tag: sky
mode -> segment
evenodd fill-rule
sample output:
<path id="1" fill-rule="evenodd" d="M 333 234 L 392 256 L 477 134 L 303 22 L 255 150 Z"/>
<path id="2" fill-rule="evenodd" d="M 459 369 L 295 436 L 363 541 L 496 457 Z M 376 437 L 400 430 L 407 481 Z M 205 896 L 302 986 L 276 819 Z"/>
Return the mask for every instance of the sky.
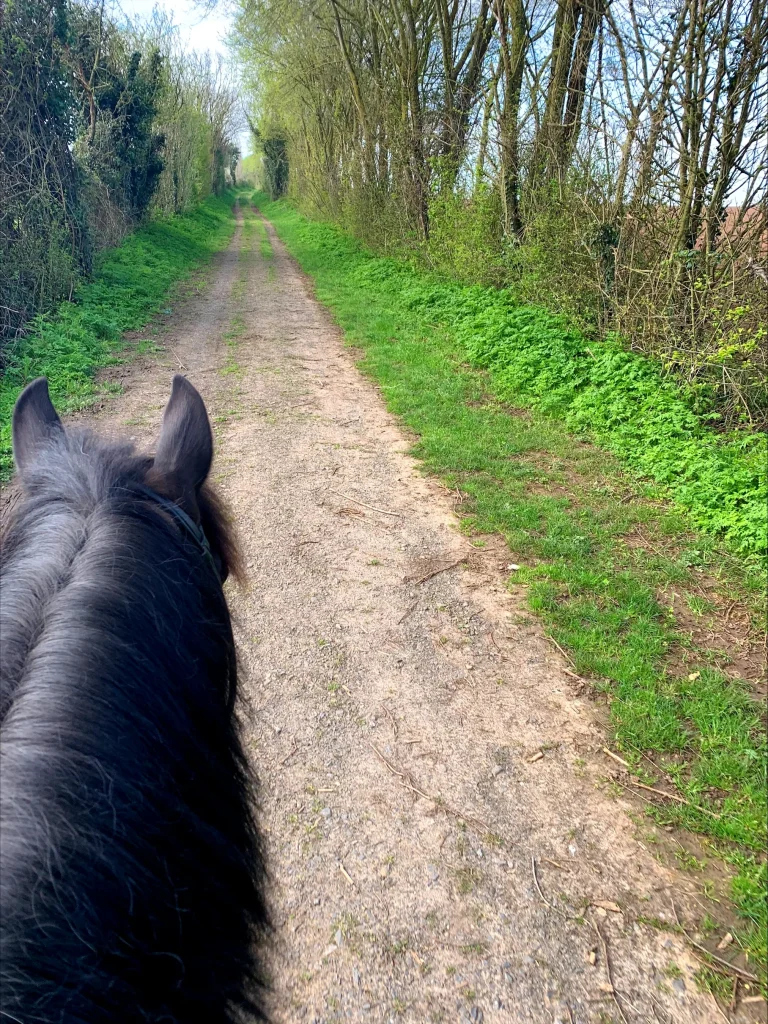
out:
<path id="1" fill-rule="evenodd" d="M 232 19 L 226 10 L 226 3 L 220 3 L 214 13 L 208 13 L 194 0 L 118 0 L 117 6 L 127 15 L 132 18 L 150 17 L 154 6 L 173 16 L 174 23 L 179 27 L 182 40 L 187 47 L 201 52 L 208 51 L 226 56 L 228 52 L 225 41 L 227 35 L 231 29 Z M 241 134 L 239 139 L 241 150 L 246 155 L 251 149 L 250 134 L 246 131 Z"/>

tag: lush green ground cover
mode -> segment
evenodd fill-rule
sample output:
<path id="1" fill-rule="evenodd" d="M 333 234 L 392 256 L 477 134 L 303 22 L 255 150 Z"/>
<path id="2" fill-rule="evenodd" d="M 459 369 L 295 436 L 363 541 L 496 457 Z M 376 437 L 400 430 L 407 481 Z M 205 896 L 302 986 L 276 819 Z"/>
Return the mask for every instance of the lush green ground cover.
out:
<path id="1" fill-rule="evenodd" d="M 759 706 L 731 668 L 731 652 L 709 639 L 723 610 L 734 601 L 758 608 L 762 581 L 760 542 L 765 530 L 764 443 L 751 437 L 716 437 L 689 396 L 661 377 L 652 365 L 612 344 L 592 345 L 544 310 L 515 308 L 502 293 L 435 280 L 400 262 L 376 257 L 333 228 L 305 220 L 288 205 L 254 197 L 303 268 L 314 278 L 319 299 L 331 308 L 350 341 L 365 353 L 361 367 L 377 381 L 388 405 L 418 436 L 415 452 L 429 469 L 463 492 L 466 528 L 481 546 L 483 533 L 502 533 L 520 567 L 510 585 L 525 584 L 530 608 L 542 617 L 549 635 L 566 650 L 578 674 L 590 677 L 610 702 L 613 739 L 643 781 L 665 780 L 690 802 L 651 810 L 658 821 L 680 825 L 698 833 L 710 854 L 734 865 L 733 898 L 746 922 L 739 940 L 754 961 L 765 952 L 766 741 Z M 686 857 L 687 867 L 703 867 L 695 858 Z M 584 444 L 585 435 L 601 445 Z"/>
<path id="2" fill-rule="evenodd" d="M 171 287 L 227 243 L 234 229 L 233 194 L 211 199 L 187 215 L 151 222 L 127 238 L 119 247 L 101 254 L 92 280 L 80 286 L 72 301 L 63 303 L 52 314 L 38 317 L 27 325 L 27 332 L 11 347 L 0 386 L 0 478 L 7 478 L 12 470 L 10 422 L 14 401 L 25 384 L 39 376 L 47 376 L 53 401 L 61 412 L 83 408 L 99 394 L 93 373 L 113 360 L 123 332 L 140 328 L 161 307 Z"/>

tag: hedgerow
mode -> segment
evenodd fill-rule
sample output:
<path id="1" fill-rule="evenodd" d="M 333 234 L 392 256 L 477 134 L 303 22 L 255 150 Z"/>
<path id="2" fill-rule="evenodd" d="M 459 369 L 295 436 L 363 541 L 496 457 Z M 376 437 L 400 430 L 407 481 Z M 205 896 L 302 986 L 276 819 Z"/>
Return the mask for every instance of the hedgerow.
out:
<path id="1" fill-rule="evenodd" d="M 124 332 L 142 327 L 163 303 L 170 287 L 225 244 L 234 230 L 231 195 L 208 200 L 191 213 L 153 222 L 131 235 L 117 248 L 102 253 L 92 280 L 77 291 L 71 302 L 63 302 L 52 314 L 38 316 L 27 325 L 27 332 L 10 347 L 0 390 L 0 478 L 7 478 L 12 470 L 10 422 L 13 406 L 24 385 L 38 376 L 47 376 L 54 403 L 61 412 L 84 408 L 98 396 L 98 389 L 93 373 L 110 362 Z"/>

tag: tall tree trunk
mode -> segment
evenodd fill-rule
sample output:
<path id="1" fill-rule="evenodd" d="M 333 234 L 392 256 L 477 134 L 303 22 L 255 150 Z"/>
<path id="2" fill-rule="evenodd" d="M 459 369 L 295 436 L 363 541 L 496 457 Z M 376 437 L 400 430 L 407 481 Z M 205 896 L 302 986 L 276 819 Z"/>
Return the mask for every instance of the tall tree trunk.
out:
<path id="1" fill-rule="evenodd" d="M 564 110 L 569 76 L 573 58 L 574 44 L 582 12 L 579 0 L 557 0 L 557 6 L 551 55 L 550 72 L 546 95 L 544 115 L 535 139 L 531 168 L 531 184 L 534 189 L 541 185 L 544 172 L 550 177 L 558 176 Z"/>
<path id="2" fill-rule="evenodd" d="M 474 179 L 476 188 L 482 186 L 485 173 L 485 165 L 487 157 L 491 117 L 496 99 L 499 80 L 502 70 L 501 60 L 499 62 L 487 86 L 483 106 L 483 111 L 477 159 L 475 165 Z"/>
<path id="3" fill-rule="evenodd" d="M 568 168 L 580 135 L 588 72 L 596 35 L 605 11 L 606 0 L 585 0 L 582 9 L 582 14 L 578 37 L 568 78 L 566 106 L 560 136 L 557 158 L 557 169 L 562 173 Z"/>
<path id="4" fill-rule="evenodd" d="M 520 235 L 522 231 L 522 222 L 520 210 L 520 180 L 519 119 L 525 61 L 529 42 L 528 24 L 523 0 L 496 0 L 496 8 L 500 47 L 503 86 L 500 119 L 501 192 L 504 212 L 504 232 L 508 235 Z"/>

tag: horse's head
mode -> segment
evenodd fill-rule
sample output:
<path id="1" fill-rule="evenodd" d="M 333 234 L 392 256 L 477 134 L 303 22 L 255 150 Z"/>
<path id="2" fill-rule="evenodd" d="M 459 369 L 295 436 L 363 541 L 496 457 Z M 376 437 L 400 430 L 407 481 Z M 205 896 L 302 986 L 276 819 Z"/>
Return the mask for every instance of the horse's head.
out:
<path id="1" fill-rule="evenodd" d="M 14 458 L 23 491 L 42 478 L 50 485 L 58 469 L 60 476 L 76 469 L 88 472 L 89 480 L 99 480 L 98 491 L 130 487 L 140 499 L 154 501 L 186 536 L 195 542 L 212 560 L 222 583 L 230 572 L 238 573 L 238 558 L 223 511 L 213 492 L 206 485 L 213 457 L 213 438 L 205 403 L 193 385 L 181 375 L 174 375 L 170 398 L 164 412 L 154 458 L 137 458 L 125 444 L 108 445 L 81 431 L 66 431 L 50 399 L 47 380 L 41 377 L 28 385 L 19 397 L 14 410 L 12 428 Z"/>
<path id="2" fill-rule="evenodd" d="M 263 873 L 253 811 L 253 780 L 240 735 L 236 646 L 222 581 L 234 563 L 225 520 L 206 484 L 213 453 L 212 432 L 202 398 L 184 378 L 176 376 L 153 457 L 137 454 L 127 441 L 108 441 L 87 430 L 61 424 L 43 379 L 31 383 L 18 399 L 13 418 L 13 444 L 21 492 L 3 541 L 0 581 L 0 719 L 3 747 L 3 777 L 0 789 L 0 836 L 2 857 L 0 983 L 8 1019 L 98 1022 L 261 1020 L 259 964 L 254 962 L 254 937 L 265 932 Z"/>

